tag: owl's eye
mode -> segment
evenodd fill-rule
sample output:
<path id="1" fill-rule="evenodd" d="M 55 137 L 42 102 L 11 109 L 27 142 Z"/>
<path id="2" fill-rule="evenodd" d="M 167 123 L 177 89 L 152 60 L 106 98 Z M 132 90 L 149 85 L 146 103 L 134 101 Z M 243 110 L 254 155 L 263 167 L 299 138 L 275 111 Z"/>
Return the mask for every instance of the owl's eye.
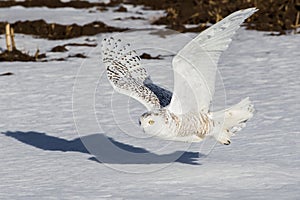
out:
<path id="1" fill-rule="evenodd" d="M 154 120 L 150 120 L 147 122 L 151 125 L 153 125 L 155 121 Z"/>

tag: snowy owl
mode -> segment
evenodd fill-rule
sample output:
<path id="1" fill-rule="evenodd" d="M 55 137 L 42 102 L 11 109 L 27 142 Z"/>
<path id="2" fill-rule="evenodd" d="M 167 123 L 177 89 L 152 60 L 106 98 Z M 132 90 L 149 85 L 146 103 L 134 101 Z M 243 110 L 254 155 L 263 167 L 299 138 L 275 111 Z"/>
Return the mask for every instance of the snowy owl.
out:
<path id="1" fill-rule="evenodd" d="M 208 136 L 212 136 L 219 142 L 226 145 L 230 144 L 230 139 L 233 134 L 245 127 L 245 123 L 253 116 L 254 109 L 248 97 L 239 103 L 227 109 L 215 112 L 209 111 L 215 88 L 215 82 L 217 66 L 220 56 L 227 48 L 232 39 L 232 37 L 243 22 L 247 18 L 257 11 L 256 7 L 238 11 L 233 13 L 204 31 L 190 42 L 174 57 L 172 62 L 174 74 L 174 87 L 173 94 L 159 87 L 152 82 L 146 71 L 141 65 L 140 58 L 134 50 L 128 50 L 129 44 L 123 44 L 121 40 L 111 37 L 103 39 L 102 44 L 102 58 L 106 69 L 108 80 L 116 91 L 129 96 L 137 100 L 145 106 L 148 111 L 140 116 L 139 123 L 146 134 L 154 135 L 163 139 L 170 140 L 188 142 L 199 142 Z M 191 92 L 188 88 L 192 88 L 195 98 L 191 98 Z M 199 53 L 204 51 L 207 53 Z"/>

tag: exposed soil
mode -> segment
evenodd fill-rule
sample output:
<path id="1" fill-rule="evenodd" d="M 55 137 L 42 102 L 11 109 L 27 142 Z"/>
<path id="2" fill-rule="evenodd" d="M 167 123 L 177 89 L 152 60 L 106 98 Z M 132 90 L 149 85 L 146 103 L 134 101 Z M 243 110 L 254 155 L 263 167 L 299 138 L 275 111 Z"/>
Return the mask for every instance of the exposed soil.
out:
<path id="1" fill-rule="evenodd" d="M 128 11 L 127 8 L 123 7 L 125 6 L 120 6 L 120 7 L 114 10 L 114 12 L 127 12 Z"/>
<path id="2" fill-rule="evenodd" d="M 11 72 L 7 72 L 5 73 L 1 73 L 0 76 L 10 76 L 15 74 Z"/>
<path id="3" fill-rule="evenodd" d="M 70 46 L 81 46 L 92 47 L 96 47 L 97 45 L 97 44 L 81 43 L 66 43 L 68 44 L 60 45 L 56 46 L 51 49 L 50 52 L 65 52 L 69 50 L 65 47 Z"/>
<path id="4" fill-rule="evenodd" d="M 160 55 L 156 56 L 151 56 L 151 55 L 147 53 L 143 53 L 143 54 L 139 56 L 141 59 L 162 59 Z"/>
<path id="5" fill-rule="evenodd" d="M 37 60 L 45 58 L 47 56 L 44 54 L 39 54 L 39 53 L 38 49 L 34 56 L 32 56 L 28 54 L 22 52 L 16 49 L 12 51 L 5 51 L 1 53 L 0 54 L 0 62 L 3 61 L 10 61 L 8 62 L 19 61 L 26 62 L 33 61 L 37 61 Z"/>
<path id="6" fill-rule="evenodd" d="M 125 20 L 129 20 L 127 19 L 132 20 L 146 20 L 146 18 L 142 17 L 138 17 L 132 16 L 130 17 L 120 18 L 120 17 L 113 19 L 116 20 L 121 20 L 119 21 Z"/>
<path id="7" fill-rule="evenodd" d="M 96 11 L 105 11 L 108 7 L 113 6 L 118 7 L 113 11 L 118 12 L 127 12 L 126 8 L 122 4 L 143 5 L 144 9 L 159 10 L 165 10 L 166 16 L 157 19 L 153 24 L 162 25 L 166 25 L 168 28 L 182 32 L 200 32 L 206 29 L 209 25 L 217 22 L 236 10 L 252 7 L 256 7 L 260 10 L 246 21 L 246 28 L 264 31 L 271 31 L 270 35 L 279 35 L 284 34 L 289 30 L 300 28 L 300 21 L 298 16 L 300 16 L 300 0 L 228 0 L 147 0 L 112 0 L 108 4 L 96 2 L 79 1 L 75 0 L 67 2 L 61 2 L 61 0 L 53 0 L 49 1 L 39 0 L 35 0 L 15 1 L 11 0 L 9 1 L 0 1 L 0 7 L 22 6 L 25 7 L 45 7 L 52 8 L 69 7 L 81 9 L 84 8 L 96 8 Z M 107 25 L 101 21 L 97 21 L 83 25 L 73 24 L 65 25 L 54 23 L 48 23 L 43 20 L 38 20 L 30 21 L 18 21 L 10 25 L 14 28 L 15 33 L 19 33 L 32 35 L 53 40 L 60 39 L 68 39 L 83 36 L 90 36 L 106 32 L 119 32 L 129 30 L 124 28 L 112 27 Z M 48 61 L 45 54 L 41 54 L 37 51 L 35 55 L 29 55 L 18 50 L 14 50 L 10 52 L 6 51 L 0 53 L 0 61 Z M 89 46 L 93 47 L 97 45 L 85 43 L 82 44 L 72 43 L 57 46 L 51 49 L 52 52 L 63 52 L 68 51 L 67 46 Z M 140 12 L 141 17 L 116 18 L 115 20 L 140 20 L 145 19 Z M 66 58 L 59 58 L 54 60 L 65 60 L 73 57 L 86 58 L 85 54 L 70 55 Z M 145 53 L 140 58 L 147 59 L 161 59 L 161 56 L 154 57 Z M 4 34 L 5 26 L 8 22 L 0 22 L 0 34 Z M 185 24 L 193 24 L 197 26 L 191 28 L 186 28 Z"/>
<path id="8" fill-rule="evenodd" d="M 69 7 L 81 9 L 83 8 L 102 7 L 111 6 L 115 6 L 117 5 L 122 1 L 118 0 L 111 0 L 111 2 L 106 4 L 107 3 L 94 2 L 82 1 L 74 0 L 67 2 L 63 2 L 59 0 L 30 0 L 20 1 L 16 1 L 10 0 L 12 1 L 0 1 L 0 7 L 10 7 L 14 6 L 33 7 L 41 7 L 56 8 Z"/>
<path id="9" fill-rule="evenodd" d="M 252 7 L 256 7 L 260 10 L 247 20 L 247 28 L 264 31 L 275 31 L 284 34 L 286 30 L 296 29 L 296 21 L 297 14 L 300 10 L 300 0 L 234 0 L 236 1 L 228 0 L 150 0 L 129 0 L 125 2 L 128 2 L 135 5 L 142 5 L 146 6 L 146 9 L 162 9 L 166 11 L 167 15 L 155 21 L 154 24 L 163 24 L 172 29 L 183 32 L 188 31 L 195 31 L 197 32 L 206 25 L 201 25 L 197 28 L 191 29 L 185 29 L 184 24 L 199 24 L 215 23 L 231 13 L 237 10 Z"/>
<path id="10" fill-rule="evenodd" d="M 63 45 L 59 45 L 54 47 L 49 51 L 52 52 L 65 52 L 69 50 Z"/>
<path id="11" fill-rule="evenodd" d="M 56 61 L 67 61 L 69 57 L 70 58 L 84 58 L 82 59 L 87 58 L 87 56 L 83 54 L 79 53 L 75 54 L 71 54 L 66 57 L 56 58 L 47 60 L 43 60 L 43 62 Z"/>
<path id="12" fill-rule="evenodd" d="M 67 25 L 63 25 L 55 23 L 49 24 L 43 20 L 36 20 L 32 21 L 18 21 L 10 25 L 14 28 L 16 34 L 17 33 L 27 34 L 34 35 L 40 37 L 54 40 L 59 39 L 68 39 L 83 36 L 90 36 L 105 32 L 119 32 L 124 31 L 129 29 L 112 27 L 107 25 L 102 22 L 98 21 L 86 24 L 82 26 L 75 24 Z M 6 22 L 0 22 L 0 34 L 4 34 Z"/>
<path id="13" fill-rule="evenodd" d="M 63 46 L 82 46 L 91 47 L 95 47 L 98 45 L 96 44 L 82 43 L 68 43 Z"/>
<path id="14" fill-rule="evenodd" d="M 0 62 L 7 61 L 11 62 L 15 61 L 28 62 L 33 62 L 38 61 L 42 62 L 55 61 L 64 61 L 68 59 L 69 58 L 87 58 L 87 56 L 81 53 L 74 54 L 70 54 L 66 57 L 62 58 L 49 59 L 45 59 L 47 58 L 45 53 L 41 54 L 40 53 L 38 49 L 34 55 L 30 55 L 19 50 L 15 49 L 12 51 L 7 51 L 7 50 L 1 53 L 0 54 Z M 60 45 L 56 46 L 51 49 L 50 52 L 65 52 L 69 50 L 65 47 L 68 46 L 79 46 L 96 47 L 97 45 L 98 44 L 80 43 L 66 43 L 68 44 Z"/>
<path id="15" fill-rule="evenodd" d="M 67 57 L 69 58 L 87 58 L 87 56 L 83 54 L 79 53 L 75 54 L 72 54 Z"/>
<path id="16" fill-rule="evenodd" d="M 24 1 L 0 1 L 0 7 L 22 6 L 27 7 L 41 7 L 43 6 L 51 8 L 67 7 L 78 8 L 91 8 L 96 7 L 96 9 L 102 11 L 111 6 L 120 6 L 114 11 L 119 12 L 127 12 L 127 10 L 122 4 L 144 5 L 144 9 L 161 10 L 166 10 L 166 15 L 153 22 L 153 24 L 162 25 L 167 25 L 168 28 L 182 32 L 199 32 L 205 29 L 208 24 L 213 24 L 220 20 L 231 13 L 237 10 L 252 7 L 256 7 L 260 10 L 247 20 L 246 28 L 264 31 L 279 32 L 279 34 L 284 34 L 286 30 L 290 30 L 300 27 L 300 20 L 297 24 L 297 13 L 300 12 L 300 0 L 234 0 L 164 0 L 112 0 L 107 4 L 98 2 L 76 1 L 62 2 L 59 0 L 43 1 L 45 0 L 28 0 Z M 70 25 L 48 24 L 43 20 L 38 20 L 34 21 L 20 21 L 13 24 L 17 33 L 31 34 L 50 39 L 66 39 L 74 37 L 78 37 L 84 35 L 93 35 L 104 32 L 124 31 L 125 29 L 108 26 L 101 22 L 95 22 L 81 26 L 74 24 Z M 184 24 L 194 24 L 199 26 L 193 28 L 185 28 Z M 3 28 L 5 21 L 0 24 L 0 34 L 3 33 Z M 116 20 L 127 20 L 126 19 L 116 18 Z"/>

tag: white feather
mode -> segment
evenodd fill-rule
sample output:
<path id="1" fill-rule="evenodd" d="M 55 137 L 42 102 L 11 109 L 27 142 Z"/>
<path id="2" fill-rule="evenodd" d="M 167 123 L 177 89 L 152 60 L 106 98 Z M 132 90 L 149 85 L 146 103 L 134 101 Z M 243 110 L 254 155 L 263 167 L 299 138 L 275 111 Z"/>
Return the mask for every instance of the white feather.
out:
<path id="1" fill-rule="evenodd" d="M 154 93 L 152 89 L 157 88 L 148 77 L 146 71 L 140 64 L 140 59 L 136 53 L 128 50 L 129 44 L 122 45 L 121 41 L 117 40 L 112 37 L 103 41 L 102 48 L 103 61 L 107 69 L 107 75 L 110 82 L 116 91 L 134 98 L 146 106 L 149 112 L 144 113 L 140 118 L 140 124 L 146 133 L 157 136 L 164 139 L 171 140 L 191 142 L 198 142 L 209 135 L 213 135 L 217 141 L 223 144 L 230 144 L 230 138 L 234 132 L 241 130 L 245 125 L 246 121 L 253 116 L 254 108 L 249 99 L 246 99 L 229 109 L 212 113 L 208 112 L 215 88 L 215 79 L 218 62 L 221 54 L 227 49 L 232 37 L 243 21 L 255 12 L 256 8 L 250 8 L 245 10 L 237 11 L 211 27 L 200 34 L 183 48 L 173 59 L 174 81 L 174 92 L 169 106 L 162 108 L 158 96 L 162 96 L 161 100 L 169 103 L 169 94 L 162 90 L 163 96 L 159 93 Z"/>
<path id="2" fill-rule="evenodd" d="M 139 57 L 134 50 L 129 50 L 129 44 L 123 44 L 121 39 L 116 39 L 112 37 L 102 40 L 102 59 L 105 66 L 107 70 L 107 77 L 111 84 L 117 92 L 127 95 L 137 100 L 145 106 L 149 110 L 156 109 L 160 109 L 160 103 L 157 97 L 149 88 L 144 85 L 144 81 L 146 80 L 147 76 L 147 72 L 141 65 Z"/>
<path id="3" fill-rule="evenodd" d="M 248 8 L 250 9 L 241 10 L 233 13 L 204 31 L 201 33 L 183 48 L 173 59 L 174 81 L 174 90 L 172 99 L 168 109 L 175 114 L 184 114 L 192 111 L 207 112 L 213 97 L 215 89 L 215 81 L 217 66 L 220 56 L 228 47 L 232 37 L 243 22 L 247 18 L 258 10 L 254 8 Z"/>

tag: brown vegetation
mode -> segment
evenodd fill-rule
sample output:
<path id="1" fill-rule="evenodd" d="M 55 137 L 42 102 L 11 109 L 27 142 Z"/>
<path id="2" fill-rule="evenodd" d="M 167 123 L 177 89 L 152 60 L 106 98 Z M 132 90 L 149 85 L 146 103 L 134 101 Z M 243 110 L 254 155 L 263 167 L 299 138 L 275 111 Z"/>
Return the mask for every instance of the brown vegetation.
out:
<path id="1" fill-rule="evenodd" d="M 300 0 L 226 0 L 150 0 L 152 1 L 144 0 L 129 0 L 129 2 L 135 5 L 144 5 L 149 9 L 162 9 L 166 10 L 167 15 L 154 22 L 154 24 L 165 24 L 170 28 L 180 31 L 193 31 L 193 29 L 187 30 L 183 28 L 183 24 L 197 24 L 201 23 L 205 24 L 210 23 L 215 23 L 231 13 L 240 9 L 252 7 L 256 7 L 260 10 L 257 13 L 247 20 L 247 28 L 264 31 L 275 31 L 284 33 L 284 31 L 294 29 L 299 27 L 299 22 Z M 196 28 L 195 31 L 202 30 Z M 199 25 L 203 27 L 204 25 Z"/>
<path id="2" fill-rule="evenodd" d="M 247 20 L 247 28 L 264 31 L 275 31 L 283 34 L 287 30 L 295 29 L 300 27 L 300 0 L 150 0 L 112 0 L 108 4 L 96 2 L 80 1 L 61 2 L 60 0 L 53 0 L 49 1 L 39 0 L 28 0 L 24 1 L 0 1 L 0 7 L 20 6 L 29 7 L 38 7 L 45 6 L 51 8 L 65 7 L 82 8 L 91 8 L 95 7 L 99 10 L 104 10 L 108 7 L 113 6 L 120 6 L 115 10 L 125 12 L 128 10 L 120 4 L 144 5 L 144 9 L 166 10 L 167 15 L 156 20 L 153 24 L 165 25 L 169 28 L 183 32 L 199 32 L 205 29 L 209 23 L 211 24 L 215 23 L 236 10 L 252 7 L 256 7 L 260 10 L 257 13 Z M 122 29 L 108 26 L 101 22 L 95 22 L 81 26 L 74 24 L 65 26 L 58 24 L 48 24 L 42 20 L 28 21 L 17 22 L 13 25 L 18 33 L 32 34 L 51 39 L 62 39 L 76 37 L 83 35 L 92 35 L 103 32 L 121 31 L 125 29 Z M 199 26 L 188 30 L 184 25 L 186 24 L 194 24 Z M 3 30 L 2 26 L 6 22 L 0 23 L 0 30 Z M 26 28 L 25 26 L 31 27 Z"/>

